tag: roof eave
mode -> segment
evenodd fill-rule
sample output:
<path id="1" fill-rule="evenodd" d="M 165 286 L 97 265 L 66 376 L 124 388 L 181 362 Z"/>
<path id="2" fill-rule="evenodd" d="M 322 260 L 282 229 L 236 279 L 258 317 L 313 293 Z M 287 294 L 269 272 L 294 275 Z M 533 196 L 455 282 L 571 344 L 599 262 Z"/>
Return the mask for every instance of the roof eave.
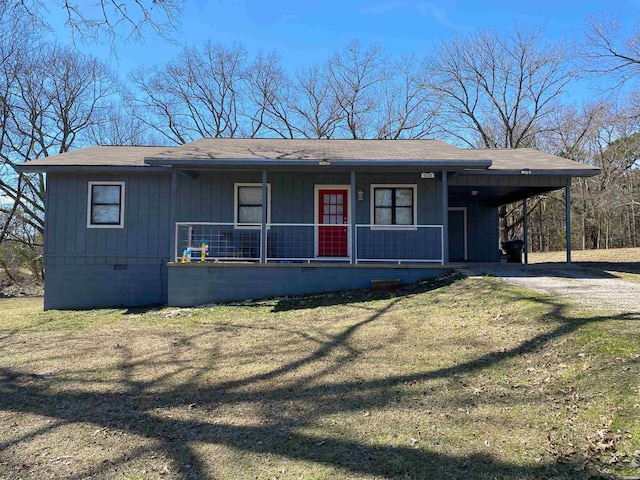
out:
<path id="1" fill-rule="evenodd" d="M 183 169 L 210 167 L 225 167 L 244 168 L 267 167 L 316 167 L 320 168 L 333 167 L 356 168 L 373 167 L 418 168 L 447 170 L 448 169 L 488 169 L 492 164 L 492 160 L 357 160 L 292 160 L 270 159 L 172 159 L 149 157 L 144 159 L 146 164 L 156 166 L 168 166 Z"/>
<path id="2" fill-rule="evenodd" d="M 599 175 L 602 171 L 596 168 L 590 169 L 577 169 L 573 168 L 563 169 L 538 169 L 525 168 L 521 169 L 498 169 L 476 170 L 465 170 L 459 173 L 477 176 L 480 175 L 486 175 L 533 176 L 560 176 L 583 177 L 589 177 Z M 527 174 L 522 172 L 526 170 Z"/>
<path id="3" fill-rule="evenodd" d="M 31 165 L 27 163 L 15 165 L 16 171 L 20 173 L 39 173 L 62 172 L 107 172 L 111 171 L 124 172 L 162 172 L 166 173 L 170 170 L 166 167 L 160 167 L 145 165 L 40 165 Z"/>

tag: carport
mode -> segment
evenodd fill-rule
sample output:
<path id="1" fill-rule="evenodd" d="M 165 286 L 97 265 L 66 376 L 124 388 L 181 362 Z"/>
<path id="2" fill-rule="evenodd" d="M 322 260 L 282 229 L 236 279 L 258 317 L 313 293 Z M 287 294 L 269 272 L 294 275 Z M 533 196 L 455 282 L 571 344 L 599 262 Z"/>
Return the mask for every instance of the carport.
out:
<path id="1" fill-rule="evenodd" d="M 490 205 L 496 208 L 514 202 L 522 201 L 524 214 L 523 224 L 524 236 L 524 261 L 528 264 L 528 199 L 533 196 L 559 190 L 564 190 L 565 200 L 565 228 L 567 263 L 571 263 L 571 182 L 574 177 L 588 177 L 600 174 L 599 168 L 586 165 L 531 149 L 494 149 L 490 150 L 472 150 L 478 157 L 491 159 L 493 165 L 485 170 L 471 170 L 455 173 L 448 181 L 449 205 L 475 202 Z"/>

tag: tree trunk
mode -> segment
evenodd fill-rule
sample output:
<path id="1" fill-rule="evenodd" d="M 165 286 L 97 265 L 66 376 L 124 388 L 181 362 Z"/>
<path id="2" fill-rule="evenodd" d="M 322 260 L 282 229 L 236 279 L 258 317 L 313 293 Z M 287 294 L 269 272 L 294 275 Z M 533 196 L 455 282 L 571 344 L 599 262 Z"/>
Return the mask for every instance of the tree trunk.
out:
<path id="1" fill-rule="evenodd" d="M 637 247 L 636 234 L 636 230 L 635 207 L 635 200 L 633 188 L 633 176 L 629 175 L 630 180 L 629 185 L 630 196 L 631 208 L 630 206 L 631 214 L 631 241 L 629 246 L 633 247 Z"/>
<path id="2" fill-rule="evenodd" d="M 501 241 L 509 241 L 508 234 L 508 227 L 507 208 L 506 204 L 499 207 L 499 237 Z"/>

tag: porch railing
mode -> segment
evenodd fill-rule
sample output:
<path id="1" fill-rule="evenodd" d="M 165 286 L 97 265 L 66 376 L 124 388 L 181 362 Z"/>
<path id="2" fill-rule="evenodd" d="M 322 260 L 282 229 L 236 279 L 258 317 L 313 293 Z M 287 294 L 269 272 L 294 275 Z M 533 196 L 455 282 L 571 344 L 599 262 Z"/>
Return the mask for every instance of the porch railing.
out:
<path id="1" fill-rule="evenodd" d="M 356 263 L 376 262 L 399 263 L 438 263 L 443 264 L 443 229 L 441 225 L 423 225 L 388 227 L 382 228 L 376 225 L 360 225 L 356 226 Z"/>
<path id="2" fill-rule="evenodd" d="M 227 261 L 236 260 L 259 261 L 260 257 L 261 233 L 259 225 L 247 228 L 237 229 L 234 223 L 186 222 L 177 222 L 175 231 L 176 261 L 199 261 L 203 258 L 207 261 Z M 204 256 L 202 255 L 203 243 L 204 245 Z"/>
<path id="3" fill-rule="evenodd" d="M 379 228 L 381 226 L 358 224 L 354 236 L 350 225 L 305 224 L 291 223 L 271 223 L 267 225 L 266 246 L 266 262 L 342 262 L 365 263 L 379 262 L 390 263 L 443 263 L 443 230 L 441 225 L 416 225 L 407 227 Z M 232 223 L 177 222 L 175 231 L 176 261 L 260 261 L 263 247 L 260 225 L 247 225 L 239 226 Z"/>

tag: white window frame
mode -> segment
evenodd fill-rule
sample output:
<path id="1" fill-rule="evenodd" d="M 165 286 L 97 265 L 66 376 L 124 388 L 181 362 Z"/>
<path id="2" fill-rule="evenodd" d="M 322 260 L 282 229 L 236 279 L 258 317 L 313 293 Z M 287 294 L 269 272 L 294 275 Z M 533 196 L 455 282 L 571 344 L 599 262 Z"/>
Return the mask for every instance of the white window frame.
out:
<path id="1" fill-rule="evenodd" d="M 234 183 L 234 228 L 239 229 L 261 229 L 261 223 L 255 224 L 240 223 L 238 220 L 238 207 L 239 197 L 238 193 L 239 187 L 257 187 L 262 188 L 262 183 Z M 267 224 L 271 223 L 271 184 L 267 182 Z"/>
<path id="2" fill-rule="evenodd" d="M 371 230 L 417 230 L 417 184 L 370 184 L 370 220 Z M 375 188 L 404 188 L 413 190 L 413 223 L 410 225 L 379 225 L 375 224 Z"/>
<path id="3" fill-rule="evenodd" d="M 87 228 L 124 228 L 125 198 L 125 181 L 89 181 L 88 184 L 87 207 Z M 92 204 L 92 190 L 93 186 L 115 186 L 113 185 L 120 186 L 120 209 L 119 216 L 121 221 L 117 224 L 95 224 L 91 222 Z"/>

